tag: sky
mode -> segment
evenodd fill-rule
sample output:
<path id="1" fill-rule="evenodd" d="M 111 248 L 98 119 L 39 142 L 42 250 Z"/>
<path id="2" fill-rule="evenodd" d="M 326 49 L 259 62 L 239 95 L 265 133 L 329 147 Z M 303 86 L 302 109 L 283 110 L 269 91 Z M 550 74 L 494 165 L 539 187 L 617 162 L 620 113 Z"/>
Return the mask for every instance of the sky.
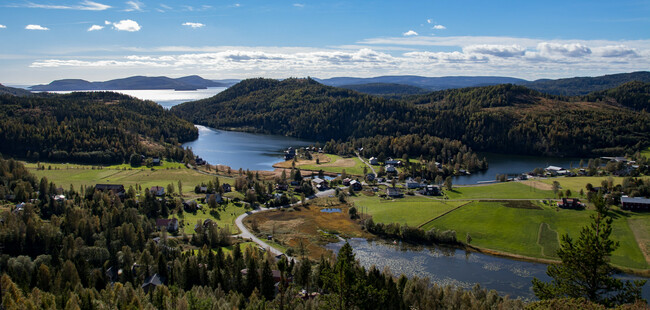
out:
<path id="1" fill-rule="evenodd" d="M 137 75 L 178 77 L 195 74 L 212 79 L 311 77 L 325 78 L 341 76 L 366 77 L 389 75 L 455 76 L 481 75 L 507 76 L 528 79 L 573 77 L 650 70 L 650 0 L 499 1 L 436 0 L 416 1 L 294 1 L 272 0 L 211 1 L 85 0 L 1 0 L 0 8 L 0 83 L 12 85 L 33 85 L 58 79 L 73 78 L 100 81 Z"/>

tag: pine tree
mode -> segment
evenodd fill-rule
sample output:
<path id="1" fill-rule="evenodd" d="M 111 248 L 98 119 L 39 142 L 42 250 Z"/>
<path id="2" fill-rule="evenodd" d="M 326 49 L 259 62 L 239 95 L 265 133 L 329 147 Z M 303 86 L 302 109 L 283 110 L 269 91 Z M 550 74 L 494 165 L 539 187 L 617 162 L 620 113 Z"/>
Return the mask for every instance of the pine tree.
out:
<path id="1" fill-rule="evenodd" d="M 554 280 L 549 284 L 533 278 L 533 289 L 536 296 L 541 299 L 549 299 L 566 297 L 575 298 L 585 298 L 591 301 L 608 306 L 632 302 L 641 299 L 641 288 L 647 281 L 623 281 L 613 277 L 615 270 L 609 263 L 610 254 L 620 245 L 609 238 L 612 232 L 611 225 L 613 221 L 607 214 L 606 206 L 602 196 L 596 196 L 593 201 L 599 213 L 592 215 L 593 224 L 583 228 L 578 239 L 574 241 L 567 233 L 561 237 L 561 247 L 557 253 L 562 261 L 560 265 L 548 265 L 547 274 Z"/>
<path id="2" fill-rule="evenodd" d="M 268 260 L 264 260 L 261 277 L 260 292 L 268 301 L 273 300 L 275 292 L 274 280 L 271 268 Z"/>

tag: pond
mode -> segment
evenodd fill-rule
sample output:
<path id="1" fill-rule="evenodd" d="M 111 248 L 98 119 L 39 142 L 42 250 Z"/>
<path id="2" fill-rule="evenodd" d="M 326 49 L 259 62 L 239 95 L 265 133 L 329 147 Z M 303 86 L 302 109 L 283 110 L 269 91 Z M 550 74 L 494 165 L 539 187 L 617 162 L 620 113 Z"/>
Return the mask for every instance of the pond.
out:
<path id="1" fill-rule="evenodd" d="M 454 177 L 453 183 L 458 185 L 473 184 L 486 181 L 496 181 L 496 174 L 519 175 L 533 170 L 536 168 L 544 168 L 552 165 L 567 168 L 574 167 L 579 167 L 580 158 L 545 157 L 533 156 L 527 156 L 507 154 L 479 153 L 479 158 L 485 157 L 488 162 L 488 168 L 486 171 L 476 172 L 470 175 L 458 176 Z M 585 167 L 588 159 L 584 159 Z"/>
<path id="2" fill-rule="evenodd" d="M 199 132 L 199 137 L 197 140 L 185 143 L 182 147 L 190 147 L 194 153 L 213 165 L 220 164 L 229 166 L 233 169 L 265 170 L 270 171 L 274 170 L 273 164 L 283 161 L 284 151 L 289 147 L 301 147 L 313 145 L 313 142 L 282 136 L 246 133 L 229 131 L 214 129 L 208 127 L 197 125 Z"/>
<path id="3" fill-rule="evenodd" d="M 339 208 L 323 208 L 325 209 L 321 209 L 320 212 L 329 213 L 340 213 L 343 211 Z"/>
<path id="4" fill-rule="evenodd" d="M 387 266 L 395 276 L 402 274 L 409 276 L 428 277 L 432 282 L 441 285 L 452 285 L 465 288 L 472 288 L 477 282 L 484 288 L 497 290 L 502 296 L 508 295 L 514 298 L 521 298 L 525 300 L 534 300 L 535 296 L 532 290 L 532 279 L 535 277 L 543 281 L 551 281 L 546 274 L 547 265 L 543 264 L 514 260 L 452 248 L 434 246 L 426 247 L 419 247 L 400 244 L 391 244 L 384 241 L 369 241 L 358 238 L 347 239 L 353 249 L 356 257 L 364 267 L 369 268 L 375 264 L 381 271 Z M 346 242 L 341 241 L 325 246 L 336 253 Z M 645 299 L 650 301 L 650 284 L 646 283 L 643 293 Z M 620 277 L 630 279 L 635 277 L 624 275 Z"/>

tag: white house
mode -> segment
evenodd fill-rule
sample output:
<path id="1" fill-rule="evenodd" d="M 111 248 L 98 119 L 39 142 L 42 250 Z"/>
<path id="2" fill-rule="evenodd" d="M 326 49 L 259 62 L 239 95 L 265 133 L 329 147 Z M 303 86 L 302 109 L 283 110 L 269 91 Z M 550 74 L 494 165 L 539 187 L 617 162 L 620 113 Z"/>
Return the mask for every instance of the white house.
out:
<path id="1" fill-rule="evenodd" d="M 370 165 L 378 165 L 379 163 L 378 159 L 375 157 L 371 157 L 369 160 Z"/>

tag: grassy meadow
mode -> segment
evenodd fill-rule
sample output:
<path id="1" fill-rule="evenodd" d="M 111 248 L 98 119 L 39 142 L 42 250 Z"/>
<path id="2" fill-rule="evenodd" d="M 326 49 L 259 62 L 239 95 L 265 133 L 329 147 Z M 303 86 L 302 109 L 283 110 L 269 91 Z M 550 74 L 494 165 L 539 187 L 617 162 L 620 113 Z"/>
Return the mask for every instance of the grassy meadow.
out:
<path id="1" fill-rule="evenodd" d="M 559 246 L 559 237 L 567 233 L 574 238 L 578 237 L 582 228 L 591 222 L 590 216 L 596 214 L 593 210 L 567 210 L 538 204 L 539 209 L 530 209 L 506 207 L 503 202 L 493 202 L 475 201 L 425 225 L 422 229 L 430 229 L 434 227 L 445 230 L 455 230 L 460 238 L 464 238 L 468 232 L 472 238 L 471 244 L 484 248 L 532 257 L 556 259 L 555 251 Z M 650 215 L 625 212 L 614 212 L 612 239 L 620 242 L 620 247 L 613 253 L 612 262 L 616 265 L 638 269 L 647 269 L 649 266 L 628 222 L 629 218 L 649 223 Z M 648 240 L 647 232 L 638 232 Z"/>
<path id="2" fill-rule="evenodd" d="M 589 182 L 595 187 L 600 187 L 603 181 L 607 181 L 610 177 L 554 177 L 556 178 L 541 179 L 536 181 L 551 185 L 555 181 L 559 182 L 562 190 L 566 191 L 567 189 L 571 190 L 574 196 L 578 196 L 581 189 L 586 193 L 586 186 Z M 615 185 L 621 184 L 624 178 L 625 177 L 616 177 L 612 176 L 613 181 Z M 645 179 L 650 179 L 650 177 L 641 177 Z"/>
<path id="3" fill-rule="evenodd" d="M 360 212 L 366 212 L 373 216 L 374 222 L 407 224 L 410 226 L 418 226 L 466 202 L 460 201 L 452 201 L 436 200 L 419 196 L 406 196 L 405 198 L 393 200 L 388 200 L 375 196 L 370 196 L 360 195 L 351 199 Z"/>
<path id="4" fill-rule="evenodd" d="M 198 221 L 201 221 L 201 223 L 207 219 L 210 219 L 216 222 L 219 227 L 229 226 L 232 233 L 237 235 L 240 230 L 236 227 L 235 222 L 236 218 L 248 210 L 241 204 L 236 204 L 232 202 L 229 202 L 224 209 L 215 210 L 211 212 L 205 203 L 202 210 L 199 210 L 194 213 L 184 212 L 182 218 L 175 214 L 170 215 L 170 217 L 177 217 L 181 222 L 178 229 L 187 234 L 194 234 L 194 228 Z"/>
<path id="5" fill-rule="evenodd" d="M 302 165 L 298 166 L 300 169 L 317 171 L 322 170 L 325 172 L 338 173 L 342 173 L 343 170 L 345 170 L 347 174 L 363 176 L 364 167 L 368 167 L 357 157 L 344 158 L 340 156 L 331 154 L 326 154 L 326 156 L 330 158 L 330 161 L 326 163 Z M 369 167 L 367 171 L 370 171 Z"/>
<path id="6" fill-rule="evenodd" d="M 543 190 L 517 182 L 505 182 L 486 185 L 463 187 L 453 187 L 452 191 L 444 191 L 449 199 L 479 199 L 483 198 L 498 199 L 547 199 L 555 197 L 554 191 L 547 190 Z"/>

